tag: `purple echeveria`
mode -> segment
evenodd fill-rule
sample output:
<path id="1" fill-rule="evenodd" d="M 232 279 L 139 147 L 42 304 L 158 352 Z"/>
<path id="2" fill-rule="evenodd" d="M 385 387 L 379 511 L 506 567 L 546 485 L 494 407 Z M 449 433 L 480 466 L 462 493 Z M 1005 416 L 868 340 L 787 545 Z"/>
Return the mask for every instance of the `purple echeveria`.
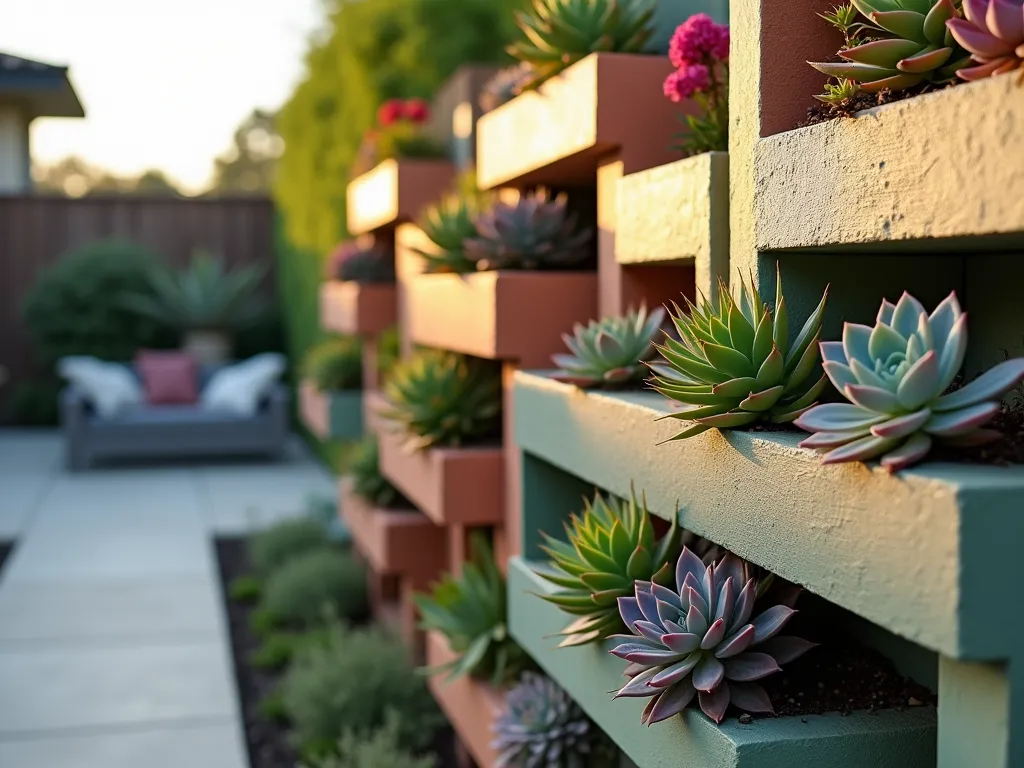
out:
<path id="1" fill-rule="evenodd" d="M 774 712 L 765 690 L 756 681 L 780 670 L 780 665 L 796 659 L 815 645 L 796 637 L 777 635 L 796 611 L 786 605 L 775 605 L 751 618 L 757 593 L 757 582 L 750 574 L 751 566 L 731 553 L 707 567 L 696 554 L 684 547 L 676 565 L 676 590 L 647 582 L 635 582 L 635 597 L 618 599 L 621 616 L 633 635 L 614 635 L 619 644 L 610 652 L 630 663 L 624 674 L 630 678 L 614 697 L 652 697 L 640 720 L 649 726 L 679 713 L 696 697 L 703 712 L 716 722 L 721 722 L 729 705 L 750 712 Z"/>
<path id="2" fill-rule="evenodd" d="M 960 69 L 957 74 L 961 79 L 971 81 L 1024 68 L 1024 0 L 964 0 L 963 7 L 964 19 L 954 18 L 947 21 L 948 31 L 969 52 L 975 65 Z"/>

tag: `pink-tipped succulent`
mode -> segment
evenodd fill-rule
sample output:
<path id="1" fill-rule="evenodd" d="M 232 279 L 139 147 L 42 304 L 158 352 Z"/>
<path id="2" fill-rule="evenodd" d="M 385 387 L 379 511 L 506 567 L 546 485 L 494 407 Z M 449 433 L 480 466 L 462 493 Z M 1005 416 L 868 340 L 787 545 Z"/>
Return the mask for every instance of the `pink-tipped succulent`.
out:
<path id="1" fill-rule="evenodd" d="M 881 462 L 891 473 L 917 462 L 927 454 L 936 440 L 960 446 L 980 445 L 1000 438 L 1000 434 L 984 426 L 1000 411 L 1000 397 L 1024 380 L 1024 357 L 1005 361 L 961 388 L 947 393 L 963 363 L 967 347 L 967 316 L 960 307 L 954 291 L 930 315 L 912 295 L 905 292 L 896 305 L 883 300 L 874 328 L 847 322 L 841 342 L 821 342 L 824 372 L 849 402 L 818 405 L 801 415 L 794 423 L 813 434 L 800 444 L 824 452 L 823 464 L 881 458 Z"/>
<path id="2" fill-rule="evenodd" d="M 661 306 L 649 314 L 643 306 L 638 311 L 632 310 L 623 316 L 610 316 L 597 321 L 592 321 L 586 326 L 576 323 L 573 335 L 563 334 L 563 339 L 571 354 L 555 354 L 553 359 L 560 369 L 553 378 L 582 388 L 624 384 L 642 379 L 648 370 L 643 364 L 654 354 L 653 338 L 660 329 L 666 313 Z"/>
<path id="3" fill-rule="evenodd" d="M 784 604 L 774 605 L 751 619 L 758 590 L 750 565 L 731 553 L 707 567 L 696 554 L 684 547 L 675 567 L 675 590 L 650 582 L 636 581 L 635 596 L 617 599 L 622 619 L 633 634 L 613 636 L 620 643 L 610 652 L 630 663 L 624 674 L 632 679 L 617 692 L 614 697 L 652 697 L 640 720 L 649 725 L 677 715 L 696 698 L 707 716 L 720 724 L 729 706 L 749 712 L 774 712 L 765 690 L 756 681 L 780 671 L 780 665 L 795 660 L 815 645 L 796 637 L 777 635 L 796 611 Z"/>
<path id="4" fill-rule="evenodd" d="M 963 80 L 971 81 L 1024 68 L 1024 0 L 964 0 L 963 7 L 964 19 L 955 18 L 948 21 L 947 26 L 952 35 L 971 55 L 971 60 L 977 65 L 960 69 L 957 74 Z"/>

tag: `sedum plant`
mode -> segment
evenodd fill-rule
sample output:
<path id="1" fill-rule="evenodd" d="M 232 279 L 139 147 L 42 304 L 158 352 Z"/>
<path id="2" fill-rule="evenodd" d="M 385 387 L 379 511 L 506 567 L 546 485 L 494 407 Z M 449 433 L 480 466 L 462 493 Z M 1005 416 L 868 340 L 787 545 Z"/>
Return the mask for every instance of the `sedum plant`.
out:
<path id="1" fill-rule="evenodd" d="M 1024 70 L 1024 2 L 1020 0 L 963 0 L 964 19 L 955 18 L 948 21 L 947 26 L 954 39 L 970 53 L 973 65 L 958 70 L 957 74 L 962 80 L 971 81 L 1016 70 Z"/>
<path id="2" fill-rule="evenodd" d="M 619 636 L 612 653 L 630 663 L 625 673 L 630 679 L 614 697 L 651 697 L 640 719 L 648 726 L 678 714 L 696 698 L 703 713 L 720 724 L 729 705 L 748 712 L 773 712 L 773 707 L 763 688 L 755 682 L 780 670 L 780 665 L 795 660 L 815 645 L 795 637 L 777 635 L 796 611 L 785 605 L 774 605 L 751 619 L 758 588 L 748 564 L 730 553 L 710 566 L 684 547 L 675 568 L 675 589 L 644 581 L 637 582 L 634 596 L 618 599 L 622 618 L 632 634 Z"/>
<path id="3" fill-rule="evenodd" d="M 317 389 L 323 391 L 354 390 L 362 387 L 362 353 L 358 337 L 339 336 L 324 341 L 311 348 L 307 353 L 304 362 L 304 375 L 315 383 Z"/>
<path id="4" fill-rule="evenodd" d="M 566 527 L 567 542 L 545 535 L 546 544 L 541 548 L 551 559 L 553 568 L 538 569 L 537 574 L 562 589 L 542 598 L 577 618 L 562 631 L 561 648 L 601 641 L 623 627 L 616 602 L 618 598 L 632 594 L 634 581 L 640 580 L 667 583 L 671 580 L 672 566 L 681 548 L 682 533 L 675 518 L 668 532 L 658 541 L 644 500 L 638 501 L 634 493 L 628 501 L 596 494 L 593 502 L 586 501 L 582 515 L 573 515 Z"/>
<path id="5" fill-rule="evenodd" d="M 814 68 L 827 75 L 852 81 L 864 92 L 876 92 L 883 89 L 902 90 L 925 83 L 945 83 L 955 80 L 957 71 L 968 64 L 968 57 L 947 26 L 947 22 L 959 18 L 958 6 L 951 0 L 851 0 L 852 5 L 838 8 L 824 17 L 845 34 L 848 43 L 838 54 L 845 61 L 810 63 Z M 851 8 L 856 9 L 866 21 L 854 22 Z"/>
<path id="6" fill-rule="evenodd" d="M 376 508 L 388 508 L 407 505 L 403 496 L 381 473 L 379 465 L 379 447 L 376 435 L 369 432 L 358 445 L 349 462 L 349 471 L 352 477 L 354 493 Z"/>
<path id="7" fill-rule="evenodd" d="M 815 403 L 826 385 L 827 377 L 810 378 L 818 363 L 818 342 L 828 289 L 791 344 L 789 340 L 789 319 L 779 273 L 774 313 L 762 300 L 756 288 L 740 279 L 740 299 L 735 301 L 720 281 L 717 308 L 703 297 L 698 307 L 687 301 L 690 312 L 685 315 L 676 305 L 672 319 L 681 338 L 666 337 L 664 346 L 657 347 L 665 361 L 652 364 L 652 388 L 689 408 L 668 417 L 693 422 L 689 427 L 672 439 L 685 439 L 715 427 L 724 428 L 737 427 L 764 420 L 779 423 L 790 422 Z"/>
<path id="8" fill-rule="evenodd" d="M 575 701 L 551 679 L 541 674 L 525 672 L 518 683 L 507 692 L 505 699 L 506 709 L 492 724 L 493 739 L 492 747 L 499 753 L 494 768 L 612 768 L 617 764 L 616 751 L 610 740 L 587 716 Z"/>
<path id="9" fill-rule="evenodd" d="M 473 558 L 464 564 L 460 577 L 446 574 L 435 584 L 431 593 L 415 595 L 414 601 L 421 617 L 420 627 L 427 631 L 437 631 L 444 635 L 457 658 L 448 664 L 422 670 L 426 675 L 447 674 L 448 681 L 463 675 L 489 679 L 494 686 L 501 686 L 517 678 L 528 658 L 508 633 L 506 587 L 505 581 L 483 536 L 477 533 L 472 542 Z"/>
<path id="10" fill-rule="evenodd" d="M 574 268 L 591 257 L 590 245 L 592 229 L 579 227 L 576 215 L 568 213 L 566 196 L 561 193 L 552 199 L 546 190 L 525 193 L 515 202 L 499 201 L 475 218 L 476 236 L 465 241 L 466 254 L 479 270 L 517 269 L 533 270 Z"/>
<path id="11" fill-rule="evenodd" d="M 443 350 L 424 349 L 408 360 L 399 362 L 393 369 L 383 389 L 388 405 L 380 415 L 408 434 L 407 447 L 411 450 L 422 450 L 433 447 L 455 447 L 474 440 L 489 438 L 500 431 L 502 398 L 500 369 L 486 361 Z"/>
<path id="12" fill-rule="evenodd" d="M 429 250 L 416 249 L 416 253 L 424 259 L 425 273 L 449 273 L 462 274 L 477 271 L 476 263 L 467 257 L 465 251 L 465 242 L 478 234 L 473 220 L 478 208 L 475 202 L 460 196 L 453 195 L 428 208 L 424 214 L 421 227 L 436 248 Z"/>
<path id="13" fill-rule="evenodd" d="M 532 12 L 516 12 L 516 23 L 525 37 L 506 48 L 508 54 L 532 67 L 532 78 L 521 87 L 522 91 L 537 88 L 544 82 L 595 51 L 638 53 L 643 51 L 654 32 L 652 22 L 656 0 L 533 0 Z"/>
<path id="14" fill-rule="evenodd" d="M 249 559 L 258 577 L 264 578 L 281 567 L 294 558 L 307 552 L 327 546 L 331 542 L 328 530 L 322 522 L 310 515 L 282 520 L 251 534 L 246 541 L 246 548 Z"/>
<path id="15" fill-rule="evenodd" d="M 850 403 L 823 404 L 809 410 L 796 421 L 797 426 L 814 433 L 800 444 L 824 452 L 823 464 L 881 458 L 882 465 L 892 473 L 922 459 L 936 441 L 959 445 L 979 445 L 999 438 L 999 433 L 984 427 L 1000 410 L 1000 397 L 1024 380 L 1024 358 L 1005 361 L 958 390 L 948 391 L 964 361 L 967 347 L 967 315 L 962 312 L 954 291 L 929 315 L 916 299 L 906 292 L 895 305 L 883 300 L 874 328 L 847 322 L 841 342 L 822 342 L 821 349 L 826 374 Z"/>
<path id="16" fill-rule="evenodd" d="M 599 321 L 591 321 L 586 327 L 576 323 L 573 335 L 563 334 L 563 339 L 572 354 L 557 354 L 552 358 L 561 370 L 552 378 L 582 387 L 621 384 L 643 378 L 646 368 L 642 365 L 654 352 L 653 339 L 664 319 L 664 310 L 660 307 L 648 315 L 645 306 L 638 311 L 631 311 L 624 316 L 606 317 Z"/>

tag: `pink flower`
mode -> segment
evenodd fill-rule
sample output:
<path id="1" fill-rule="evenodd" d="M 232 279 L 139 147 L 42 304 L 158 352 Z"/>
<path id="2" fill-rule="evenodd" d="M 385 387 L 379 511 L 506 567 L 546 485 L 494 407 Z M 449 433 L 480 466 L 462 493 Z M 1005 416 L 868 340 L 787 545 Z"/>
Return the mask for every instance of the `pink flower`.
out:
<path id="1" fill-rule="evenodd" d="M 383 127 L 388 127 L 398 120 L 403 118 L 405 110 L 405 105 L 403 101 L 398 99 L 389 99 L 380 106 L 377 113 L 377 120 L 379 125 Z"/>
<path id="2" fill-rule="evenodd" d="M 691 98 L 695 93 L 705 90 L 710 84 L 710 73 L 707 67 L 701 64 L 690 64 L 669 75 L 664 82 L 664 95 L 675 103 Z"/>
<path id="3" fill-rule="evenodd" d="M 687 65 L 706 62 L 708 58 L 720 61 L 727 61 L 729 53 L 729 29 L 727 25 L 716 24 L 707 14 L 694 14 L 677 28 L 671 39 L 669 50 L 669 57 L 673 65 L 681 69 Z"/>

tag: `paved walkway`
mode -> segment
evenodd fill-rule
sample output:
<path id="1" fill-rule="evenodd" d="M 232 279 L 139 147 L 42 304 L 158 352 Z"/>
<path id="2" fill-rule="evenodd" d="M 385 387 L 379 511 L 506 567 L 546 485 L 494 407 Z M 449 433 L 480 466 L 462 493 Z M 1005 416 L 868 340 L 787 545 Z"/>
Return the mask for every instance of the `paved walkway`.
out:
<path id="1" fill-rule="evenodd" d="M 299 512 L 308 496 L 333 494 L 330 476 L 296 447 L 289 463 L 101 470 L 72 475 L 62 472 L 61 444 L 56 433 L 0 431 L 0 538 L 19 538 L 17 549 L 0 576 L 0 767 L 18 768 L 245 768 L 247 763 L 211 536 L 221 533 L 239 533 L 280 516 Z"/>

